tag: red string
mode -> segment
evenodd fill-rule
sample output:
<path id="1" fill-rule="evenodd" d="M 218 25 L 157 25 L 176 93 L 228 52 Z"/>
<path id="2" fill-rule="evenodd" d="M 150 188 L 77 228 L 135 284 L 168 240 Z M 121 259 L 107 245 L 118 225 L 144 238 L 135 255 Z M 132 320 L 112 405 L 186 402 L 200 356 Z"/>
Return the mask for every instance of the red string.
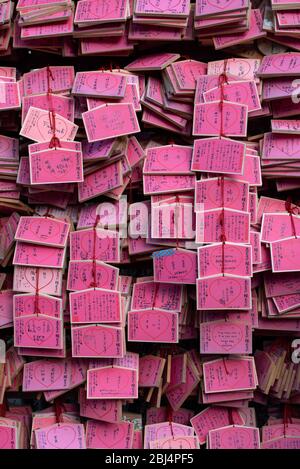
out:
<path id="1" fill-rule="evenodd" d="M 113 62 L 110 62 L 111 71 L 112 71 L 112 67 L 113 67 L 118 70 L 119 73 L 120 71 L 120 65 L 116 62 L 117 63 Z"/>
<path id="2" fill-rule="evenodd" d="M 153 298 L 152 305 L 152 309 L 154 309 L 157 296 L 159 285 L 159 283 L 157 282 L 155 282 L 155 286 Z"/>
<path id="3" fill-rule="evenodd" d="M 50 67 L 48 65 L 47 68 L 47 94 L 51 94 L 52 93 L 52 89 L 50 85 L 50 79 L 53 80 L 54 80 L 54 76 L 53 75 Z"/>
<path id="4" fill-rule="evenodd" d="M 6 411 L 8 410 L 7 405 L 7 403 L 5 399 L 4 401 L 1 405 L 0 403 L 0 415 L 1 417 L 5 417 Z"/>
<path id="5" fill-rule="evenodd" d="M 288 423 L 290 423 L 292 422 L 291 415 L 291 411 L 290 407 L 286 404 L 284 406 L 283 418 L 284 428 L 284 438 L 286 435 L 286 430 L 288 427 Z"/>
<path id="6" fill-rule="evenodd" d="M 52 95 L 52 89 L 50 84 L 50 80 L 54 80 L 54 77 L 51 70 L 49 66 L 47 66 L 47 93 L 49 105 L 49 120 L 50 126 L 52 133 L 52 137 L 49 143 L 49 148 L 52 148 L 61 147 L 60 141 L 58 137 L 56 135 L 56 121 L 55 112 L 53 108 Z"/>
<path id="7" fill-rule="evenodd" d="M 298 207 L 292 207 L 291 197 L 288 197 L 285 203 L 285 207 L 290 216 L 292 231 L 293 236 L 296 238 L 297 238 L 295 222 L 293 215 L 298 214 L 299 212 Z"/>
<path id="8" fill-rule="evenodd" d="M 222 243 L 222 273 L 224 277 L 225 271 L 225 244 L 226 240 L 225 219 L 225 195 L 224 184 L 225 186 L 224 176 L 221 176 L 218 180 L 218 185 L 222 186 L 221 187 L 221 204 L 222 210 L 220 215 L 220 219 L 221 233 L 220 239 Z"/>
<path id="9" fill-rule="evenodd" d="M 223 114 L 224 114 L 223 110 L 224 106 L 224 97 L 225 99 L 224 90 L 224 86 L 225 82 L 227 85 L 228 81 L 228 80 L 226 72 L 227 66 L 227 58 L 224 62 L 224 68 L 223 72 L 219 75 L 220 98 L 220 120 L 221 118 L 220 125 L 220 137 L 225 136 L 224 131 Z"/>
<path id="10" fill-rule="evenodd" d="M 62 419 L 61 416 L 64 410 L 64 406 L 59 399 L 56 399 L 54 403 L 55 403 L 55 409 L 56 421 L 58 424 L 61 423 Z"/>
<path id="11" fill-rule="evenodd" d="M 229 375 L 229 372 L 227 367 L 226 362 L 227 359 L 224 357 L 221 359 L 223 360 L 223 364 L 225 369 L 226 374 Z"/>
<path id="12" fill-rule="evenodd" d="M 40 312 L 39 307 L 39 268 L 36 268 L 36 285 L 35 302 L 35 314 L 38 316 Z"/>
<path id="13" fill-rule="evenodd" d="M 177 234 L 176 243 L 176 249 L 180 248 L 179 247 L 178 230 L 178 217 L 176 217 L 174 216 L 174 225 L 176 224 L 176 236 Z M 179 197 L 177 193 L 176 196 L 176 200 L 175 211 L 174 215 L 176 214 L 177 212 L 179 200 Z M 175 219 L 176 218 L 176 221 Z"/>
<path id="14" fill-rule="evenodd" d="M 171 434 L 173 439 L 174 439 L 173 424 L 172 426 L 173 418 L 173 410 L 171 406 L 169 405 L 167 409 L 167 418 L 169 422 Z"/>
<path id="15" fill-rule="evenodd" d="M 93 264 L 92 275 L 93 279 L 90 285 L 92 287 L 96 288 L 97 284 L 96 277 L 96 266 L 97 268 L 96 261 L 96 247 L 97 227 L 100 220 L 100 216 L 99 213 L 96 217 L 95 222 L 93 228 L 93 235 L 94 233 L 93 242 Z"/>
<path id="16" fill-rule="evenodd" d="M 52 111 L 49 111 L 49 120 L 52 133 L 52 136 L 49 144 L 49 148 L 54 148 L 61 147 L 60 141 L 58 137 L 56 135 L 56 122 L 55 113 L 52 109 Z"/>
<path id="17" fill-rule="evenodd" d="M 50 214 L 51 207 L 50 209 L 49 205 L 45 213 L 44 217 L 47 218 L 55 218 L 54 215 Z"/>
<path id="18" fill-rule="evenodd" d="M 128 203 L 130 206 L 133 202 L 132 185 L 132 170 L 131 173 L 129 177 L 128 188 Z"/>

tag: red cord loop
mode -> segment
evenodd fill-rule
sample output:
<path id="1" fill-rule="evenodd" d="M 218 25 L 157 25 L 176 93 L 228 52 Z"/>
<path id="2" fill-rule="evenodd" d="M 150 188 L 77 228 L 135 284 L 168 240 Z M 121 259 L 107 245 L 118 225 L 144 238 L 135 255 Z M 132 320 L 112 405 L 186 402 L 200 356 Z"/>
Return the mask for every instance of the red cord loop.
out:
<path id="1" fill-rule="evenodd" d="M 179 247 L 178 230 L 178 209 L 179 197 L 177 193 L 176 196 L 176 201 L 175 208 L 174 219 L 174 223 L 176 231 L 177 236 L 176 239 L 176 249 L 180 248 Z"/>
<path id="2" fill-rule="evenodd" d="M 54 148 L 61 147 L 60 141 L 56 134 L 56 121 L 55 112 L 53 108 L 52 95 L 52 89 L 50 84 L 50 80 L 54 81 L 54 77 L 51 70 L 49 66 L 47 66 L 47 89 L 48 87 L 47 93 L 49 105 L 49 120 L 50 128 L 52 133 L 52 137 L 49 143 L 49 148 Z"/>
<path id="3" fill-rule="evenodd" d="M 34 304 L 35 310 L 35 314 L 38 316 L 40 314 L 39 303 L 39 270 L 40 269 L 36 268 L 36 287 L 35 300 Z"/>
<path id="4" fill-rule="evenodd" d="M 96 260 L 96 247 L 97 227 L 100 220 L 100 216 L 101 215 L 97 214 L 94 224 L 93 229 L 93 235 L 94 233 L 93 242 L 93 256 L 92 261 L 93 259 L 93 264 L 92 277 L 93 279 L 89 287 L 96 288 L 97 284 L 96 277 L 96 267 L 97 269 Z"/>
<path id="5" fill-rule="evenodd" d="M 226 360 L 227 360 L 224 356 L 223 359 L 222 358 L 224 367 L 226 374 L 227 375 L 229 375 L 229 372 L 226 364 Z"/>
<path id="6" fill-rule="evenodd" d="M 290 197 L 288 197 L 285 203 L 285 207 L 287 212 L 289 213 L 291 222 L 292 232 L 293 235 L 296 239 L 297 237 L 295 222 L 293 215 L 295 215 L 299 213 L 299 210 L 297 206 L 292 207 L 292 202 Z"/>
<path id="7" fill-rule="evenodd" d="M 292 423 L 291 413 L 291 409 L 286 403 L 284 406 L 283 416 L 284 432 L 284 438 L 286 435 L 286 429 L 288 428 L 288 424 L 291 423 Z"/>
<path id="8" fill-rule="evenodd" d="M 222 210 L 220 216 L 220 220 L 219 222 L 221 227 L 221 231 L 220 240 L 222 243 L 222 273 L 224 277 L 225 271 L 225 244 L 226 240 L 225 219 L 225 185 L 224 176 L 221 176 L 218 180 L 218 185 L 221 186 L 221 206 Z"/>
<path id="9" fill-rule="evenodd" d="M 168 406 L 167 414 L 167 418 L 170 426 L 170 429 L 173 440 L 174 439 L 173 424 L 172 426 L 173 420 L 173 408 L 172 410 L 171 406 Z"/>
<path id="10" fill-rule="evenodd" d="M 1 405 L 0 403 L 0 415 L 1 417 L 5 417 L 6 412 L 8 409 L 6 399 L 5 399 Z"/>
<path id="11" fill-rule="evenodd" d="M 62 413 L 63 413 L 65 409 L 63 404 L 62 404 L 60 400 L 56 399 L 55 402 L 55 407 L 56 423 L 58 423 L 58 424 L 62 422 Z"/>
<path id="12" fill-rule="evenodd" d="M 227 58 L 224 62 L 224 68 L 223 72 L 219 75 L 218 85 L 220 89 L 220 116 L 221 120 L 220 125 L 220 137 L 225 136 L 224 131 L 224 126 L 223 117 L 224 111 L 223 113 L 225 95 L 224 92 L 224 84 L 228 84 L 228 79 L 226 71 L 227 67 Z"/>

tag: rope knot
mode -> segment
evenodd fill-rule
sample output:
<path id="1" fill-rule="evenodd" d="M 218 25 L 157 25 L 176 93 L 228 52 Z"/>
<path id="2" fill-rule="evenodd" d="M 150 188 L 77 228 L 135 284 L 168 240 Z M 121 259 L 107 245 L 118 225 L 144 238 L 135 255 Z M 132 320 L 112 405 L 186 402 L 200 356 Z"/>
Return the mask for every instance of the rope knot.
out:
<path id="1" fill-rule="evenodd" d="M 49 148 L 55 148 L 59 147 L 60 149 L 61 145 L 59 138 L 55 135 L 53 135 L 49 143 Z"/>
<path id="2" fill-rule="evenodd" d="M 292 207 L 292 202 L 290 197 L 288 197 L 285 203 L 285 208 L 289 215 L 290 215 L 291 223 L 292 233 L 295 238 L 297 238 L 297 236 L 295 222 L 293 215 L 299 214 L 299 210 L 297 206 Z"/>

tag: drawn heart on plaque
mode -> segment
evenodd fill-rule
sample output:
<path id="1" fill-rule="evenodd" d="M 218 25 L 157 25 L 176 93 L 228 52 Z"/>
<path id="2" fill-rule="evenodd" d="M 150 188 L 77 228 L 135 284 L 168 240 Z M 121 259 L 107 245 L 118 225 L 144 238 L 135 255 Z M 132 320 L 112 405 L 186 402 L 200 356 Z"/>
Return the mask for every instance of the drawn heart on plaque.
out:
<path id="1" fill-rule="evenodd" d="M 10 429 L 9 429 L 6 427 L 0 427 L 0 448 L 3 449 L 7 447 L 7 443 L 9 442 L 9 435 Z"/>
<path id="2" fill-rule="evenodd" d="M 223 359 L 221 364 L 220 362 L 218 367 L 222 376 L 224 380 L 224 384 L 229 386 L 229 387 L 237 385 L 238 383 L 244 379 L 247 373 L 247 371 L 246 367 L 238 367 L 235 360 L 225 359 L 225 366 L 223 361 Z"/>
<path id="3" fill-rule="evenodd" d="M 228 323 L 224 323 L 215 325 L 212 326 L 212 337 L 213 341 L 225 350 L 228 351 L 232 349 L 242 341 L 243 335 L 241 329 L 238 325 Z M 232 344 L 227 344 L 229 340 Z"/>
<path id="4" fill-rule="evenodd" d="M 101 422 L 101 426 L 97 426 L 96 434 L 98 439 L 102 444 L 106 448 L 113 448 L 117 449 L 119 447 L 115 446 L 123 440 L 126 446 L 126 440 L 125 440 L 127 429 L 127 424 L 126 426 L 119 423 L 115 424 L 113 423 L 109 423 Z"/>
<path id="5" fill-rule="evenodd" d="M 170 0 L 168 1 L 168 5 L 167 7 L 165 2 L 161 2 L 163 3 L 161 7 L 159 6 L 157 0 L 149 0 L 149 4 L 156 9 L 154 10 L 156 11 L 171 12 L 175 8 L 179 6 L 182 2 L 182 0 Z"/>
<path id="6" fill-rule="evenodd" d="M 226 180 L 224 186 L 224 197 L 225 207 L 232 207 L 235 201 L 241 200 L 241 191 L 238 183 L 232 182 Z M 221 191 L 221 187 L 218 187 L 216 183 L 212 183 L 214 184 L 210 184 L 207 193 L 207 199 L 213 203 L 214 207 L 218 207 L 222 204 Z"/>
<path id="7" fill-rule="evenodd" d="M 220 430 L 221 436 L 220 438 L 221 442 L 221 447 L 224 449 L 243 449 L 250 448 L 251 438 L 249 434 L 249 430 L 244 428 L 239 428 L 234 427 L 223 430 Z"/>
<path id="8" fill-rule="evenodd" d="M 229 306 L 240 296 L 242 291 L 241 286 L 238 281 L 231 278 L 219 277 L 210 283 L 209 288 L 209 294 L 215 301 L 223 306 Z"/>
<path id="9" fill-rule="evenodd" d="M 40 99 L 35 96 L 34 101 L 34 106 L 40 109 L 48 110 L 49 103 L 48 101 L 48 97 L 44 95 Z M 52 94 L 53 106 L 53 110 L 64 117 L 67 118 L 68 111 L 64 116 L 64 109 L 63 105 L 59 102 L 56 101 L 60 98 Z"/>
<path id="10" fill-rule="evenodd" d="M 234 60 L 233 58 L 231 63 L 237 65 L 239 73 L 238 78 L 241 78 L 246 79 L 248 75 L 249 75 L 251 71 L 251 67 L 250 63 L 245 60 L 235 58 Z M 249 76 L 248 79 L 253 78 Z"/>
<path id="11" fill-rule="evenodd" d="M 29 263 L 32 264 L 37 264 L 36 259 L 40 263 L 47 261 L 52 258 L 53 254 L 53 252 L 57 248 L 53 248 L 53 251 L 47 247 L 39 246 L 31 245 L 27 242 L 26 247 L 24 244 L 25 257 L 29 259 Z M 46 251 L 46 255 L 41 254 Z M 22 253 L 22 248 L 20 245 L 21 251 Z M 22 259 L 22 254 L 21 257 Z M 34 260 L 31 259 L 33 258 Z"/>
<path id="12" fill-rule="evenodd" d="M 47 315 L 56 316 L 54 317 L 59 317 L 59 310 L 56 315 L 56 310 L 56 299 L 55 301 L 55 305 L 54 307 L 54 302 L 45 297 L 40 295 L 39 298 L 39 309 L 41 313 L 47 313 Z M 23 306 L 24 310 L 24 314 L 25 313 L 31 314 L 33 310 L 35 303 L 36 299 L 36 295 L 30 295 L 30 296 L 23 298 L 23 303 L 21 298 L 21 307 Z"/>
<path id="13" fill-rule="evenodd" d="M 153 310 L 152 312 L 151 310 L 144 313 L 138 313 L 139 317 L 139 325 L 142 331 L 149 337 L 154 340 L 157 339 L 168 330 L 170 329 L 170 323 L 169 314 Z"/>
<path id="14" fill-rule="evenodd" d="M 3 141 L 0 136 L 0 153 L 4 155 L 5 156 L 7 156 L 7 152 L 9 151 L 10 147 L 10 145 L 8 141 L 3 139 Z"/>
<path id="15" fill-rule="evenodd" d="M 37 240 L 46 240 L 50 239 L 59 235 L 61 230 L 59 224 L 48 218 L 44 218 L 41 223 L 41 219 L 34 219 L 30 221 L 29 227 L 29 231 L 34 234 L 37 238 Z"/>
<path id="16" fill-rule="evenodd" d="M 227 8 L 228 7 L 232 4 L 234 0 L 207 0 L 207 3 L 217 8 L 222 10 Z"/>
<path id="17" fill-rule="evenodd" d="M 93 250 L 93 239 L 94 235 L 93 230 L 85 233 L 82 233 L 78 236 L 80 236 L 81 259 L 87 259 L 92 258 Z M 96 257 L 99 257 L 99 253 L 100 254 L 104 252 L 107 252 L 109 248 L 109 238 L 107 237 L 105 238 L 98 236 L 98 229 L 97 231 L 97 235 L 99 242 L 96 241 Z M 86 247 L 87 245 L 88 249 Z"/>
<path id="18" fill-rule="evenodd" d="M 228 272 L 236 270 L 241 264 L 243 259 L 241 249 L 243 249 L 242 247 L 240 248 L 226 244 L 224 249 L 225 263 L 225 271 Z M 211 248 L 212 254 L 210 258 L 210 262 L 218 269 L 222 268 L 222 246 L 218 246 L 215 248 Z M 232 261 L 234 258 L 234 262 Z"/>
<path id="19" fill-rule="evenodd" d="M 35 128 L 37 133 L 40 137 L 40 141 L 43 142 L 50 140 L 52 136 L 52 132 L 49 120 L 48 112 L 47 115 L 42 115 L 38 117 Z M 64 140 L 67 133 L 67 123 L 65 122 L 56 114 L 55 116 L 56 132 L 60 139 Z"/>
<path id="20" fill-rule="evenodd" d="M 191 437 L 191 441 L 187 438 L 181 437 L 172 437 L 162 443 L 161 448 L 162 449 L 174 448 L 174 449 L 178 448 L 183 449 L 192 449 L 196 448 L 195 437 Z"/>
<path id="21" fill-rule="evenodd" d="M 251 101 L 252 95 L 250 90 L 251 90 L 250 86 L 247 86 L 247 84 L 243 84 L 235 83 L 234 86 L 235 99 L 231 100 L 233 101 L 242 104 Z M 252 111 L 254 107 L 248 104 L 248 111 Z M 240 99 L 238 102 L 236 99 L 238 95 Z M 254 94 L 253 98 L 253 102 L 255 102 L 255 101 Z M 226 97 L 224 98 L 230 100 L 230 96 L 229 98 Z M 230 87 L 233 88 L 233 85 Z"/>
<path id="22" fill-rule="evenodd" d="M 170 168 L 169 167 L 170 161 L 172 165 L 172 169 L 177 168 L 183 164 L 185 164 L 190 161 L 188 152 L 184 150 L 168 148 L 166 151 L 160 152 L 157 156 L 157 160 L 162 167 L 166 169 Z"/>
<path id="23" fill-rule="evenodd" d="M 114 6 L 114 2 L 110 2 L 109 0 L 101 0 L 101 2 L 91 2 L 89 3 L 88 12 L 88 17 L 90 18 L 101 19 L 111 15 L 115 10 Z"/>
<path id="24" fill-rule="evenodd" d="M 39 292 L 40 291 L 49 285 L 50 285 L 54 278 L 54 274 L 52 271 L 52 269 L 47 269 L 47 278 L 43 280 L 39 274 Z M 30 278 L 30 280 L 29 281 L 28 276 L 32 270 L 33 269 L 29 268 L 25 270 L 25 278 L 31 287 L 33 287 L 36 291 L 36 281 L 33 285 Z M 38 276 L 38 273 L 35 272 L 35 278 L 37 274 Z M 48 280 L 49 276 L 51 278 Z"/>
<path id="25" fill-rule="evenodd" d="M 163 263 L 164 264 L 164 268 L 168 271 L 170 275 L 174 276 L 178 279 L 183 279 L 189 274 L 190 274 L 195 266 L 190 256 L 187 254 L 177 251 L 174 255 L 166 256 Z"/>
<path id="26" fill-rule="evenodd" d="M 168 437 L 168 436 L 172 436 L 172 433 L 170 425 L 163 425 L 163 424 L 157 429 L 156 434 L 154 439 L 157 440 Z M 176 436 L 185 436 L 186 434 L 186 429 L 176 425 L 176 423 L 174 424 L 173 422 L 172 426 L 173 428 L 172 429 L 175 437 Z"/>
<path id="27" fill-rule="evenodd" d="M 296 143 L 294 143 L 295 141 L 294 139 L 290 140 L 284 139 L 283 140 L 282 144 L 280 144 L 280 138 L 277 137 L 275 145 L 276 149 L 277 148 L 283 153 L 284 153 L 290 157 L 291 157 L 296 154 L 299 153 L 299 140 L 296 141 Z"/>
<path id="28" fill-rule="evenodd" d="M 105 330 L 99 327 L 95 327 L 87 329 L 87 332 L 83 333 L 83 342 L 86 347 L 93 352 L 100 356 L 105 350 L 107 354 L 114 341 L 114 334 L 110 331 L 106 329 Z M 104 338 L 105 340 L 106 343 L 104 343 Z"/>
<path id="29" fill-rule="evenodd" d="M 92 280 L 93 272 L 93 262 L 91 261 L 85 265 L 81 265 L 75 264 L 74 266 L 74 270 L 70 276 L 70 282 L 72 282 L 72 286 L 77 290 L 80 290 L 85 288 L 89 286 L 89 284 Z M 78 266 L 78 271 L 77 269 Z"/>
<path id="30" fill-rule="evenodd" d="M 45 362 L 35 366 L 34 369 L 33 374 L 36 380 L 45 388 L 47 388 L 59 380 L 63 372 L 64 368 L 64 364 L 57 364 L 49 362 Z"/>
<path id="31" fill-rule="evenodd" d="M 196 87 L 196 81 L 198 77 L 205 73 L 206 67 L 205 67 L 201 64 L 196 63 L 188 61 L 185 65 L 184 63 L 182 67 L 183 73 L 183 78 L 182 76 L 181 78 L 179 74 L 178 80 L 180 80 L 181 84 L 183 87 L 188 86 Z"/>
<path id="32" fill-rule="evenodd" d="M 33 318 L 28 321 L 26 325 L 26 334 L 34 343 L 41 344 L 49 339 L 53 335 L 54 331 L 53 324 L 48 319 L 42 318 Z M 38 339 L 37 337 L 38 334 Z"/>
<path id="33" fill-rule="evenodd" d="M 132 376 L 134 372 L 133 370 L 113 368 L 108 369 L 100 370 L 100 375 L 98 372 L 98 381 L 101 391 L 111 391 L 111 390 L 115 393 L 119 393 L 129 387 L 131 382 L 133 381 Z M 115 397 L 118 398 L 118 396 Z"/>
<path id="34" fill-rule="evenodd" d="M 274 87 L 282 91 L 287 94 L 293 93 L 291 92 L 294 90 L 296 89 L 292 87 L 291 83 L 284 84 L 286 83 L 281 84 L 279 80 L 279 83 L 276 83 L 276 81 L 273 85 Z"/>
<path id="35" fill-rule="evenodd" d="M 224 129 L 227 133 L 234 129 L 236 123 L 239 119 L 240 108 L 237 109 L 234 105 L 229 105 L 231 104 L 224 103 L 223 110 L 224 119 Z M 219 136 L 220 131 L 221 119 L 220 112 L 220 108 L 219 104 L 207 107 L 207 112 L 203 113 L 206 114 L 206 119 L 212 129 L 214 129 Z M 217 117 L 217 122 L 215 122 L 216 118 L 216 112 L 218 112 Z M 228 109 L 229 111 L 229 118 L 228 115 Z M 225 128 L 225 124 L 226 126 L 228 128 Z"/>
<path id="36" fill-rule="evenodd" d="M 99 418 L 100 420 L 106 416 L 111 410 L 113 406 L 114 405 L 110 402 L 105 401 L 106 408 L 101 413 L 101 410 L 96 406 L 100 405 L 104 406 L 104 402 L 100 400 L 101 401 L 95 401 L 95 403 L 91 404 L 92 410 Z"/>
<path id="37" fill-rule="evenodd" d="M 292 67 L 293 68 L 294 68 L 298 65 L 297 62 L 297 58 L 296 58 L 291 55 L 285 56 L 283 56 L 280 54 L 272 56 L 272 58 L 271 65 L 278 70 L 282 72 L 285 72 Z M 291 59 L 295 61 L 291 63 Z"/>
<path id="38" fill-rule="evenodd" d="M 78 276 L 84 287 L 88 287 L 89 285 L 93 280 L 93 264 L 91 261 L 88 266 L 83 266 L 79 268 L 79 274 Z M 104 268 L 96 264 L 96 283 L 98 288 L 103 288 L 104 286 L 108 286 L 109 279 L 108 274 L 106 268 Z"/>
<path id="39" fill-rule="evenodd" d="M 118 88 L 119 80 L 117 76 L 113 74 L 112 73 L 108 75 L 101 72 L 94 75 L 88 75 L 87 79 L 86 80 L 86 86 L 93 90 L 94 91 L 99 93 L 103 93 L 108 91 L 112 89 Z"/>
<path id="40" fill-rule="evenodd" d="M 51 428 L 47 433 L 47 440 L 50 445 L 57 449 L 66 449 L 71 446 L 71 444 L 75 441 L 76 437 L 76 430 L 69 425 L 63 425 L 59 424 L 61 425 Z"/>

